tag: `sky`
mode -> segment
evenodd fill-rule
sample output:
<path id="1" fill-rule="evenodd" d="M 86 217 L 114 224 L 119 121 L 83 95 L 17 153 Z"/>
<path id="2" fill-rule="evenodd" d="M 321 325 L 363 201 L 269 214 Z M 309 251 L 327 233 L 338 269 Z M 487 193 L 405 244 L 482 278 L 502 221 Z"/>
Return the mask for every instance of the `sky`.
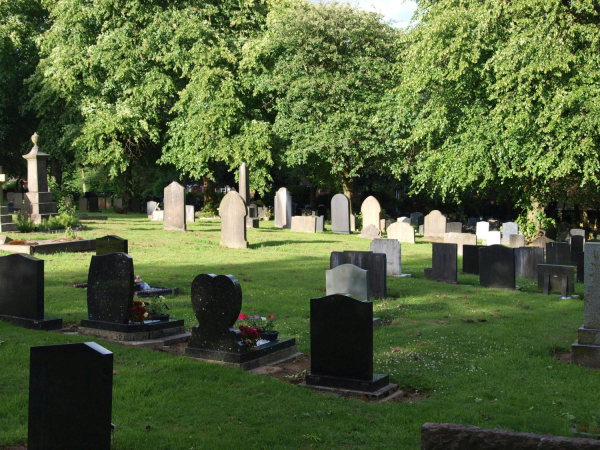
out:
<path id="1" fill-rule="evenodd" d="M 411 19 L 413 13 L 416 9 L 416 2 L 409 0 L 349 0 L 349 3 L 357 6 L 361 9 L 369 11 L 375 11 L 381 13 L 386 21 L 393 21 L 395 27 L 406 27 Z"/>

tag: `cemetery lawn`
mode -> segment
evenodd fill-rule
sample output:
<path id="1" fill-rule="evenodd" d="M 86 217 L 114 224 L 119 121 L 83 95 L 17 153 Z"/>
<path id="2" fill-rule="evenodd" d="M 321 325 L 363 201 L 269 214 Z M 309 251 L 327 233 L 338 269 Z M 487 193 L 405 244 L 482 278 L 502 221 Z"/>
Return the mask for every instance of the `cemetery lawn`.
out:
<path id="1" fill-rule="evenodd" d="M 402 268 L 413 278 L 388 278 L 388 299 L 374 301 L 375 314 L 387 325 L 374 331 L 374 371 L 389 374 L 391 381 L 410 395 L 401 402 L 380 403 L 328 396 L 276 379 L 156 351 L 126 347 L 91 338 L 51 332 L 30 331 L 0 322 L 0 449 L 24 443 L 27 438 L 29 351 L 30 346 L 95 341 L 114 352 L 113 422 L 116 426 L 113 449 L 286 448 L 419 448 L 420 428 L 424 422 L 458 423 L 491 428 L 569 436 L 573 427 L 596 434 L 600 428 L 600 372 L 571 365 L 566 355 L 583 321 L 582 299 L 558 300 L 558 293 L 546 296 L 536 293 L 536 281 L 516 279 L 523 291 L 505 291 L 480 288 L 477 276 L 458 274 L 458 286 L 424 280 L 423 269 L 431 264 L 431 244 L 419 242 L 414 245 L 402 244 Z M 197 324 L 190 302 L 190 282 L 200 273 L 233 274 L 243 288 L 243 312 L 258 315 L 276 314 L 281 337 L 296 337 L 299 352 L 310 353 L 309 326 L 309 298 L 325 296 L 325 275 L 331 251 L 368 250 L 370 240 L 330 233 L 307 234 L 275 229 L 272 222 L 261 222 L 258 230 L 248 230 L 249 250 L 220 249 L 220 221 L 204 219 L 188 225 L 188 233 L 164 231 L 162 222 L 152 222 L 144 216 L 108 214 L 108 222 L 86 222 L 89 231 L 81 233 L 86 239 L 112 234 L 128 239 L 136 273 L 151 285 L 180 287 L 180 295 L 166 299 L 174 317 L 185 319 L 187 329 Z M 75 327 L 86 315 L 86 291 L 69 285 L 86 281 L 91 253 L 44 255 L 46 316 L 62 318 L 66 326 Z M 583 284 L 576 284 L 576 293 L 583 297 Z M 32 233 L 27 239 L 49 237 Z M 13 239 L 24 235 L 8 234 Z"/>

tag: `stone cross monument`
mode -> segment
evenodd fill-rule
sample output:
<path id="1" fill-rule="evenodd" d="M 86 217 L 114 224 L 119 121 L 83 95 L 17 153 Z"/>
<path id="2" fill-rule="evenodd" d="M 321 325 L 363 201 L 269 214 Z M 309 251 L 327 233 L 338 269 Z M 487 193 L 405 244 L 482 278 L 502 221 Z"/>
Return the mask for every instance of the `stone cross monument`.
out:
<path id="1" fill-rule="evenodd" d="M 48 191 L 47 168 L 47 160 L 49 155 L 41 151 L 37 145 L 39 136 L 35 132 L 31 139 L 34 145 L 33 149 L 27 154 L 22 157 L 27 160 L 28 170 L 28 188 L 29 192 L 25 194 L 25 200 L 23 208 L 25 213 L 29 215 L 35 224 L 40 224 L 43 219 L 58 215 L 56 203 L 52 202 L 53 198 L 52 193 Z"/>

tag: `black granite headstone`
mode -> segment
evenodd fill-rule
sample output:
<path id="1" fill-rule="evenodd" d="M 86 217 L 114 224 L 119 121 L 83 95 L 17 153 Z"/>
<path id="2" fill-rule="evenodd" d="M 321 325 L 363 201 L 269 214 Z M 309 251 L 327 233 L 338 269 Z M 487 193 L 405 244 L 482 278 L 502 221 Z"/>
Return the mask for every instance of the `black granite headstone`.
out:
<path id="1" fill-rule="evenodd" d="M 457 244 L 449 243 L 433 243 L 432 254 L 432 267 L 428 269 L 425 269 L 425 278 L 432 280 L 453 283 L 457 283 Z"/>
<path id="2" fill-rule="evenodd" d="M 584 247 L 585 237 L 578 235 L 571 236 L 570 259 L 571 264 L 577 264 L 577 254 L 584 251 Z"/>
<path id="3" fill-rule="evenodd" d="M 96 196 L 92 197 L 89 197 L 88 200 L 88 211 L 91 212 L 99 212 L 98 201 L 98 197 Z"/>
<path id="4" fill-rule="evenodd" d="M 131 212 L 134 213 L 141 213 L 142 209 L 141 208 L 141 203 L 140 199 L 135 198 L 137 199 L 132 199 L 131 204 Z"/>
<path id="5" fill-rule="evenodd" d="M 200 324 L 192 328 L 192 335 L 189 342 L 189 347 L 232 352 L 239 352 L 243 350 L 240 332 L 232 328 L 239 316 L 242 305 L 242 290 L 236 278 L 230 275 L 200 274 L 193 281 L 191 289 L 192 306 L 199 323 Z"/>
<path id="6" fill-rule="evenodd" d="M 124 253 L 128 254 L 128 240 L 121 238 L 117 236 L 111 235 L 96 239 L 96 255 L 103 255 L 111 253 Z"/>
<path id="7" fill-rule="evenodd" d="M 13 254 L 0 257 L 0 319 L 18 325 L 29 328 L 47 330 L 62 329 L 62 319 L 46 319 L 44 313 L 44 260 L 21 254 Z"/>
<path id="8" fill-rule="evenodd" d="M 370 295 L 375 298 L 387 298 L 387 259 L 386 254 L 380 253 L 375 253 L 368 251 L 345 251 L 343 252 L 332 252 L 330 258 L 330 270 L 342 264 L 351 264 L 369 272 Z"/>
<path id="9" fill-rule="evenodd" d="M 570 264 L 571 260 L 570 255 L 570 244 L 563 242 L 548 242 L 546 245 L 546 264 L 559 265 L 566 265 Z"/>
<path id="10" fill-rule="evenodd" d="M 104 255 L 92 256 L 88 277 L 87 301 L 89 320 L 123 324 L 127 324 L 130 320 L 134 291 L 134 270 L 132 257 L 124 253 L 111 253 Z"/>
<path id="11" fill-rule="evenodd" d="M 567 292 L 574 292 L 574 278 L 575 270 L 572 265 L 560 265 L 540 264 L 538 267 L 538 289 L 544 291 L 548 288 L 548 291 L 555 291 L 560 292 L 563 276 L 567 277 Z M 548 276 L 547 281 L 549 283 L 547 286 L 544 277 L 546 275 Z"/>
<path id="12" fill-rule="evenodd" d="M 502 289 L 515 289 L 515 262 L 514 249 L 505 247 L 501 245 L 493 245 L 488 247 L 483 247 L 479 249 L 479 274 L 481 286 Z"/>
<path id="13" fill-rule="evenodd" d="M 390 383 L 387 375 L 373 374 L 373 303 L 360 301 L 346 295 L 336 294 L 325 297 L 311 299 L 310 314 L 311 362 L 311 374 L 306 377 L 306 385 L 316 385 L 329 387 L 368 391 L 373 392 Z"/>
<path id="14" fill-rule="evenodd" d="M 585 273 L 584 266 L 584 259 L 585 253 L 581 252 L 577 254 L 577 282 L 583 283 L 585 282 L 585 278 L 584 273 Z"/>
<path id="15" fill-rule="evenodd" d="M 479 248 L 482 248 L 484 246 L 476 245 L 463 245 L 463 272 L 465 273 L 479 275 Z"/>
<path id="16" fill-rule="evenodd" d="M 93 342 L 83 343 L 31 347 L 30 360 L 28 448 L 33 450 L 42 449 L 78 449 L 101 450 L 110 449 L 112 428 L 111 421 L 113 370 L 113 353 Z"/>
<path id="17" fill-rule="evenodd" d="M 537 270 L 539 264 L 544 264 L 544 249 L 540 247 L 521 247 L 515 249 L 515 274 L 517 278 L 537 279 L 538 274 Z"/>

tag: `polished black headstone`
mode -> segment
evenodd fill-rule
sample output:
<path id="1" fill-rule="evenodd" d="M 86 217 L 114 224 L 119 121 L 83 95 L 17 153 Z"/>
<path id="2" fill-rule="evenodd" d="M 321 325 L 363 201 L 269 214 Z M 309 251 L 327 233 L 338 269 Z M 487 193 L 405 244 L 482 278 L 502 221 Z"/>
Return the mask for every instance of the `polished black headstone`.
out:
<path id="1" fill-rule="evenodd" d="M 570 259 L 571 264 L 577 264 L 577 254 L 584 251 L 584 246 L 585 240 L 584 236 L 576 235 L 571 236 Z"/>
<path id="2" fill-rule="evenodd" d="M 463 245 L 463 272 L 465 273 L 479 275 L 479 248 L 482 248 L 484 246 L 476 245 Z"/>
<path id="3" fill-rule="evenodd" d="M 432 280 L 453 283 L 457 283 L 457 244 L 449 243 L 432 243 L 432 267 L 429 269 L 425 269 L 425 278 Z"/>
<path id="4" fill-rule="evenodd" d="M 538 274 L 537 270 L 539 264 L 544 264 L 544 249 L 540 247 L 521 247 L 515 249 L 515 273 L 517 278 L 537 279 Z"/>
<path id="5" fill-rule="evenodd" d="M 24 327 L 38 329 L 49 330 L 62 328 L 62 319 L 45 319 L 44 310 L 44 260 L 21 254 L 12 254 L 0 257 L 0 317 L 3 321 L 7 321 Z"/>
<path id="6" fill-rule="evenodd" d="M 538 289 L 544 291 L 547 287 L 545 284 L 544 276 L 547 275 L 549 285 L 548 290 L 551 291 L 561 292 L 561 285 L 563 276 L 567 276 L 567 292 L 574 292 L 574 280 L 575 270 L 572 265 L 560 265 L 540 264 L 538 267 Z"/>
<path id="7" fill-rule="evenodd" d="M 98 201 L 98 197 L 96 196 L 92 197 L 89 197 L 88 200 L 88 211 L 91 212 L 99 212 Z"/>
<path id="8" fill-rule="evenodd" d="M 241 312 L 242 302 L 242 289 L 236 278 L 230 275 L 200 274 L 193 280 L 191 290 L 192 307 L 199 323 L 200 324 L 192 328 L 192 334 L 188 347 L 231 352 L 238 352 L 242 351 L 240 332 L 232 328 Z"/>
<path id="9" fill-rule="evenodd" d="M 502 289 L 515 289 L 515 262 L 514 249 L 505 247 L 501 245 L 494 245 L 486 247 L 479 248 L 479 274 L 481 286 Z"/>
<path id="10" fill-rule="evenodd" d="M 131 212 L 134 213 L 141 213 L 142 211 L 141 207 L 141 203 L 140 199 L 132 199 L 131 204 Z"/>
<path id="11" fill-rule="evenodd" d="M 90 320 L 125 324 L 129 322 L 133 305 L 134 285 L 134 270 L 132 257 L 124 253 L 111 253 L 106 255 L 92 256 L 88 277 L 87 301 L 89 318 Z"/>
<path id="12" fill-rule="evenodd" d="M 330 270 L 342 264 L 351 264 L 369 271 L 370 296 L 376 298 L 387 298 L 387 258 L 385 253 L 375 253 L 368 251 L 345 251 L 343 252 L 332 252 L 330 258 Z"/>
<path id="13" fill-rule="evenodd" d="M 113 353 L 93 342 L 31 347 L 30 360 L 28 449 L 109 450 L 111 443 L 111 421 L 113 370 Z"/>
<path id="14" fill-rule="evenodd" d="M 111 253 L 124 253 L 128 254 L 128 240 L 121 238 L 117 236 L 111 235 L 96 239 L 96 255 L 103 255 Z"/>
<path id="15" fill-rule="evenodd" d="M 548 242 L 546 245 L 546 264 L 559 265 L 566 265 L 570 264 L 571 260 L 570 249 L 570 244 L 563 242 Z"/>
<path id="16" fill-rule="evenodd" d="M 577 254 L 577 282 L 583 283 L 585 282 L 585 278 L 584 273 L 585 273 L 584 266 L 584 259 L 585 253 L 581 252 Z"/>

